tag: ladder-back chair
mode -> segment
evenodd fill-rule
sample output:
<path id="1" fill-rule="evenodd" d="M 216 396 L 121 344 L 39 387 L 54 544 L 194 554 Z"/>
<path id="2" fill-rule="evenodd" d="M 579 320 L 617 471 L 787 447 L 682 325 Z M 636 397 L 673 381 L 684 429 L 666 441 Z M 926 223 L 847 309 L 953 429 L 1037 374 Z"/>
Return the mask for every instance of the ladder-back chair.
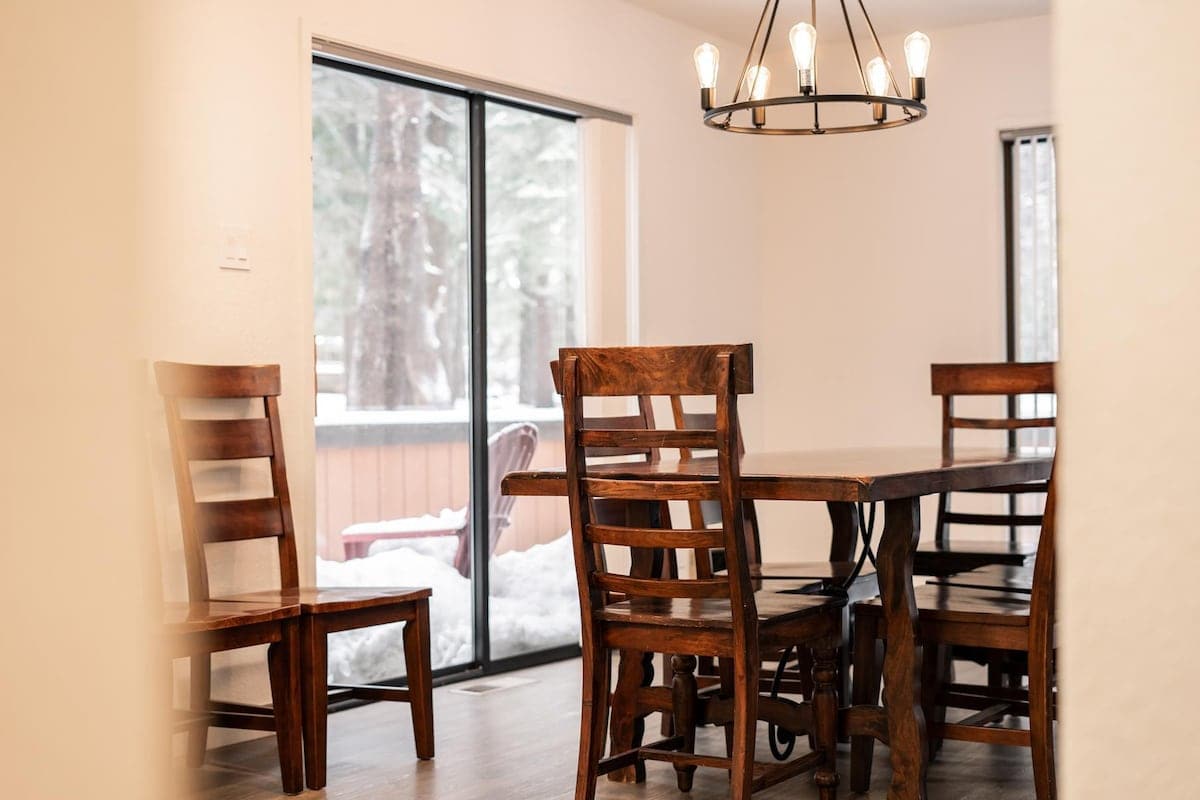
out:
<path id="1" fill-rule="evenodd" d="M 429 633 L 429 588 L 392 587 L 314 588 L 300 586 L 295 536 L 286 471 L 278 400 L 281 390 L 279 366 L 213 366 L 159 362 L 155 366 L 159 390 L 164 399 L 182 527 L 189 596 L 194 603 L 213 600 L 300 606 L 301 677 L 305 778 L 309 788 L 320 789 L 326 782 L 326 730 L 330 689 L 337 690 L 335 697 L 410 702 L 418 758 L 433 758 L 434 751 Z M 408 688 L 378 685 L 339 687 L 327 686 L 327 633 L 405 621 L 404 635 Z M 278 546 L 279 588 L 215 598 L 210 596 L 207 544 L 273 538 Z M 264 459 L 269 463 L 271 488 L 269 496 L 230 500 L 197 500 L 193 484 L 192 463 L 207 461 L 247 461 Z M 182 403 L 193 400 L 243 400 L 254 406 L 262 416 L 222 419 L 185 417 Z M 192 657 L 192 710 L 237 710 L 237 704 L 212 701 L 209 656 L 203 652 Z M 203 761 L 207 728 L 194 729 L 191 745 L 193 761 Z"/>
<path id="2" fill-rule="evenodd" d="M 737 395 L 753 391 L 750 345 L 646 348 L 571 348 L 560 351 L 568 491 L 583 637 L 583 705 L 576 799 L 593 799 L 598 775 L 651 759 L 673 764 L 681 790 L 689 790 L 697 766 L 729 770 L 734 799 L 746 800 L 752 792 L 813 768 L 823 800 L 836 796 L 836 650 L 840 642 L 840 608 L 845 600 L 813 595 L 789 595 L 754 591 L 747 559 L 737 448 Z M 674 736 L 602 759 L 609 700 L 610 650 L 689 654 L 673 657 L 672 706 Z M 617 429 L 588 425 L 583 406 L 584 397 L 650 397 L 656 395 L 714 395 L 718 404 L 714 430 Z M 592 504 L 600 498 L 652 506 L 671 501 L 717 500 L 723 511 L 721 527 L 680 529 L 598 522 Z M 759 696 L 760 651 L 799 644 L 814 648 L 814 698 L 810 704 Z M 716 450 L 717 480 L 681 480 L 644 463 L 597 465 L 589 461 L 589 447 L 631 452 L 647 448 L 695 448 Z M 701 551 L 724 548 L 728 570 L 721 576 L 690 579 L 637 570 L 638 553 Z M 795 732 L 814 731 L 818 748 L 784 765 L 754 763 L 755 728 L 760 716 Z M 699 697 L 694 674 L 697 654 L 721 657 L 732 664 L 721 697 Z M 707 722 L 729 727 L 729 756 L 695 754 L 695 728 Z M 608 570 L 604 545 L 630 549 L 632 567 L 628 575 Z"/>
<path id="3" fill-rule="evenodd" d="M 1033 429 L 1054 429 L 1054 416 L 1023 418 L 1016 416 L 1015 402 L 1019 396 L 1054 394 L 1054 363 L 1037 363 L 937 364 L 931 366 L 932 393 L 942 399 L 942 450 L 948 455 L 955 451 L 955 431 L 968 429 L 1002 431 L 1007 435 L 1009 448 L 1015 448 L 1018 431 Z M 1045 481 L 975 490 L 968 494 L 1004 496 L 1008 507 L 1003 511 L 971 512 L 952 509 L 952 495 L 940 495 L 934 541 L 922 543 L 914 556 L 914 573 L 919 575 L 944 576 L 991 565 L 1014 567 L 1028 566 L 1036 550 L 1036 543 L 1022 541 L 1019 534 L 1020 527 L 1035 527 L 1041 524 L 1041 514 L 1022 512 L 1019 508 L 1019 497 L 1046 494 Z M 956 397 L 1007 397 L 1008 408 L 1005 416 L 961 417 L 955 411 Z M 1005 539 L 978 540 L 951 539 L 951 526 L 972 526 L 1006 530 Z"/>

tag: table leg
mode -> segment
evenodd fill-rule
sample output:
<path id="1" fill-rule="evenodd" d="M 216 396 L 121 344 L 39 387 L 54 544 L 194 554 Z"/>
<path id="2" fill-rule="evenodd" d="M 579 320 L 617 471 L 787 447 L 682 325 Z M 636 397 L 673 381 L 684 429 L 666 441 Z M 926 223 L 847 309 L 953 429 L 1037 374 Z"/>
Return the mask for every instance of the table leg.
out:
<path id="1" fill-rule="evenodd" d="M 892 779 L 888 794 L 889 800 L 926 800 L 925 771 L 927 761 L 927 739 L 920 693 L 919 672 L 921 661 L 916 635 L 917 612 L 912 579 L 913 554 L 920 536 L 920 498 L 886 501 L 884 528 L 877 555 L 877 567 L 887 641 L 883 670 L 883 696 L 886 709 L 892 769 Z"/>

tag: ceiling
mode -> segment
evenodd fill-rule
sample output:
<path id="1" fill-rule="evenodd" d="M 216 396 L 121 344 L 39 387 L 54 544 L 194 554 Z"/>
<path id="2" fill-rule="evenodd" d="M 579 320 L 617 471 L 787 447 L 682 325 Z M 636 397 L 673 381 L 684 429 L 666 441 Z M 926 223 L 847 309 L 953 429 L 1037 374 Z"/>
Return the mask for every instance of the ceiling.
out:
<path id="1" fill-rule="evenodd" d="M 1050 0 L 866 0 L 866 6 L 879 33 L 904 33 L 916 29 L 929 30 L 1010 18 L 1036 16 L 1050 13 Z M 749 40 L 762 10 L 763 0 L 628 0 L 633 4 L 707 32 L 736 41 Z M 782 23 L 784 32 L 796 21 L 808 18 L 810 6 L 809 0 L 780 0 L 778 25 Z M 817 0 L 818 17 L 833 17 L 838 22 L 832 37 L 845 37 L 840 4 L 832 0 Z M 862 17 L 856 0 L 845 0 L 856 28 Z M 829 30 L 818 19 L 819 30 Z"/>

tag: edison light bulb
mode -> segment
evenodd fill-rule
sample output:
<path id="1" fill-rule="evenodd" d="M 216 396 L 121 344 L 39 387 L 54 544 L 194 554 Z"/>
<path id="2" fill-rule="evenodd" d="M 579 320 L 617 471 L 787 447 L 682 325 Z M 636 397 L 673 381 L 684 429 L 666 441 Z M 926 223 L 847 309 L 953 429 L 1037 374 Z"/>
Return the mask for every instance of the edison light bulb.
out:
<path id="1" fill-rule="evenodd" d="M 713 89 L 716 84 L 719 62 L 719 49 L 712 44 L 705 42 L 696 48 L 693 55 L 696 70 L 701 88 Z"/>
<path id="2" fill-rule="evenodd" d="M 913 99 L 920 101 L 925 98 L 925 81 L 931 44 L 929 37 L 919 31 L 915 31 L 905 38 L 904 47 L 910 80 Z"/>
<path id="3" fill-rule="evenodd" d="M 872 95 L 881 96 L 888 95 L 890 76 L 887 66 L 882 57 L 876 57 L 869 62 L 866 69 L 866 76 L 869 90 Z M 872 103 L 874 121 L 879 122 L 886 120 L 886 105 L 882 103 Z"/>
<path id="4" fill-rule="evenodd" d="M 770 71 L 766 66 L 754 65 L 749 67 L 746 73 L 743 85 L 743 90 L 751 101 L 757 101 L 765 99 L 769 87 Z M 760 128 L 765 125 L 766 117 L 766 107 L 756 107 L 751 110 L 752 122 L 755 126 Z"/>
<path id="5" fill-rule="evenodd" d="M 866 69 L 866 75 L 869 88 L 871 94 L 881 96 L 888 94 L 890 78 L 887 66 L 882 57 L 876 57 L 869 62 Z"/>
<path id="6" fill-rule="evenodd" d="M 794 26 L 789 33 L 789 38 L 798 74 L 799 89 L 802 94 L 810 94 L 814 88 L 815 82 L 813 73 L 815 60 L 815 53 L 817 34 L 816 30 L 810 23 L 802 22 Z"/>
<path id="7" fill-rule="evenodd" d="M 761 100 L 765 98 L 769 87 L 770 76 L 770 69 L 764 66 L 753 65 L 748 68 L 743 85 L 749 99 L 754 100 Z"/>
<path id="8" fill-rule="evenodd" d="M 705 41 L 694 50 L 693 57 L 696 70 L 701 89 L 701 107 L 707 111 L 713 107 L 719 62 L 719 48 Z"/>

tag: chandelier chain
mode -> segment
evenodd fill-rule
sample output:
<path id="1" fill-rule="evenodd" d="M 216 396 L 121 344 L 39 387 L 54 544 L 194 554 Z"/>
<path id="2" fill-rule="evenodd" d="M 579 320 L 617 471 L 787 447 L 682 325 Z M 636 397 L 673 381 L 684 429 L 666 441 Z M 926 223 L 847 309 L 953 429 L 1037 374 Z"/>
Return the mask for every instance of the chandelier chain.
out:
<path id="1" fill-rule="evenodd" d="M 870 94 L 870 92 L 863 67 L 852 24 L 846 6 L 845 0 L 839 0 L 848 34 L 850 39 L 855 62 L 860 79 L 863 88 L 864 94 Z"/>
<path id="2" fill-rule="evenodd" d="M 752 58 L 754 49 L 762 30 L 763 25 L 766 19 L 769 7 L 771 6 L 772 0 L 766 0 L 743 64 L 742 69 L 739 75 L 743 76 L 746 75 Z M 742 80 L 739 78 L 733 95 L 732 104 L 736 104 L 740 98 L 742 84 Z M 733 112 L 731 111 L 726 116 L 724 125 L 729 125 L 732 118 Z"/>
<path id="3" fill-rule="evenodd" d="M 865 4 L 864 0 L 858 0 L 863 14 L 879 55 L 883 62 L 887 70 L 890 82 L 893 90 L 898 97 L 902 94 L 900 87 L 895 77 L 891 63 L 885 51 L 877 34 L 870 16 Z M 902 108 L 903 112 L 908 116 L 912 117 L 912 113 L 906 108 Z"/>

